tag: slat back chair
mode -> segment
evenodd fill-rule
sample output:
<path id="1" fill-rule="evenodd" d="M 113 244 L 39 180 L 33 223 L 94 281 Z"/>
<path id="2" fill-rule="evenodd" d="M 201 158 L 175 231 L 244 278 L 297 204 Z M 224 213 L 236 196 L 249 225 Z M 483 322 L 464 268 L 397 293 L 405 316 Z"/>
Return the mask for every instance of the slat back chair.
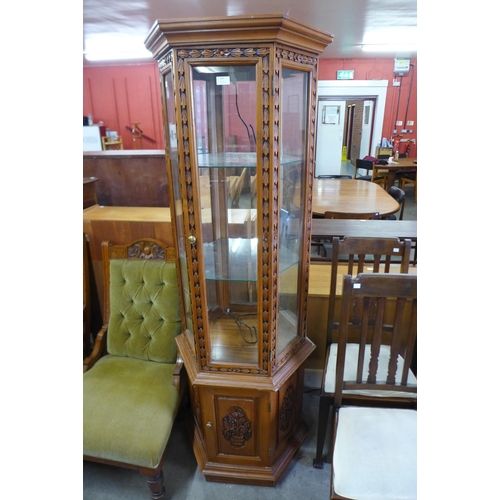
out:
<path id="1" fill-rule="evenodd" d="M 349 275 L 344 276 L 336 368 L 335 407 L 333 423 L 331 499 L 364 499 L 383 498 L 389 500 L 416 499 L 416 406 L 417 387 L 410 368 L 410 362 L 417 339 L 417 279 L 416 275 L 394 274 L 361 274 L 354 278 Z M 384 405 L 354 406 L 345 403 L 345 396 L 351 392 L 362 390 L 412 395 L 416 405 L 412 409 Z M 360 347 L 355 370 L 348 369 L 349 351 L 349 332 L 354 329 L 360 335 Z M 388 333 L 390 337 L 388 356 L 383 360 L 383 339 Z M 362 307 L 361 314 L 355 313 L 354 303 L 360 303 Z M 408 322 L 403 321 L 406 313 L 410 318 Z M 377 402 L 386 402 L 382 397 Z"/>
<path id="2" fill-rule="evenodd" d="M 326 338 L 326 354 L 320 393 L 316 456 L 313 462 L 315 468 L 323 468 L 323 450 L 325 441 L 330 410 L 335 401 L 336 366 L 337 348 L 339 325 L 339 312 L 336 307 L 338 299 L 337 290 L 341 285 L 342 275 L 356 275 L 362 273 L 392 273 L 405 274 L 409 272 L 411 246 L 411 240 L 407 239 L 403 240 L 396 238 L 365 238 L 345 237 L 341 239 L 335 236 L 332 240 L 331 273 Z M 364 392 L 350 395 L 353 404 L 369 404 L 375 398 L 379 398 L 381 394 Z M 356 352 L 359 341 L 354 335 L 351 339 L 354 347 L 350 347 L 350 352 Z M 413 399 L 402 398 L 398 402 L 404 405 L 413 406 Z M 361 305 L 357 303 L 356 310 L 359 315 Z M 348 362 L 349 367 L 353 366 L 355 358 Z"/>
<path id="3" fill-rule="evenodd" d="M 413 184 L 414 186 L 415 203 L 417 203 L 417 172 L 413 172 L 415 173 L 406 173 L 402 174 L 399 180 L 399 184 L 400 188 L 404 190 L 407 183 L 408 184 Z"/>
<path id="4" fill-rule="evenodd" d="M 334 341 L 333 334 L 334 328 L 338 329 L 338 320 L 336 323 L 336 293 L 339 283 L 339 270 L 342 270 L 342 274 L 356 275 L 369 270 L 373 273 L 386 273 L 395 272 L 407 274 L 409 272 L 411 243 L 410 239 L 401 240 L 397 238 L 375 238 L 345 237 L 341 239 L 335 236 L 332 241 L 331 271 L 327 335 L 326 340 L 329 345 Z"/>
<path id="5" fill-rule="evenodd" d="M 83 392 L 83 459 L 138 470 L 146 476 L 152 500 L 164 498 L 165 490 L 162 469 L 165 451 L 185 386 L 185 377 L 181 376 L 182 360 L 178 357 L 175 337 L 181 332 L 180 299 L 174 250 L 155 239 L 135 241 L 127 245 L 113 245 L 106 241 L 102 245 L 105 300 L 104 311 L 105 324 L 97 336 L 91 355 L 84 359 Z"/>
<path id="6" fill-rule="evenodd" d="M 377 169 L 373 161 L 360 159 L 356 159 L 355 163 L 354 178 L 356 180 L 361 180 L 370 181 L 378 184 L 384 187 L 387 177 L 387 173 L 384 174 L 380 172 L 377 172 Z M 358 175 L 358 170 L 360 169 L 367 170 L 368 173 L 365 175 Z"/>

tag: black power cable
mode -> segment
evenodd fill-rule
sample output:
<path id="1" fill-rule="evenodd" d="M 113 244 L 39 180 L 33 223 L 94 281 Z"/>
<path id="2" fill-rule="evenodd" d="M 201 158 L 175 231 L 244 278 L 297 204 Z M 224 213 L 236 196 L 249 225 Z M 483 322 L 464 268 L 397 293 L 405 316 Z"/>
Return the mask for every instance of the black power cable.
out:
<path id="1" fill-rule="evenodd" d="M 249 126 L 247 125 L 245 121 L 242 117 L 240 113 L 238 102 L 238 95 L 237 82 L 235 81 L 234 74 L 229 75 L 232 76 L 231 81 L 235 87 L 235 96 L 236 108 L 238 116 L 241 121 L 245 127 L 247 132 L 248 139 L 249 141 L 251 151 L 253 146 L 257 145 L 256 144 L 256 137 L 255 132 L 252 126 L 250 125 L 251 131 L 252 129 L 253 139 L 253 144 L 252 141 L 252 137 L 250 134 Z"/>

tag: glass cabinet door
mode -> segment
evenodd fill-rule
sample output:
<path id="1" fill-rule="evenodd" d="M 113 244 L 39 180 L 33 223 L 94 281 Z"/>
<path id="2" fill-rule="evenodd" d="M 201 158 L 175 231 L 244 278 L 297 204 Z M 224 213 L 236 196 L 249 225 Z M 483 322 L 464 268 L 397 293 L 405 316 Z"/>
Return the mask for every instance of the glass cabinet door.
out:
<path id="1" fill-rule="evenodd" d="M 217 363 L 258 364 L 259 324 L 257 289 L 257 268 L 258 236 L 256 232 L 256 225 L 259 209 L 256 205 L 257 165 L 256 148 L 256 69 L 254 64 L 224 66 L 192 66 L 193 100 L 197 146 L 204 264 L 209 320 L 211 361 Z"/>
<path id="2" fill-rule="evenodd" d="M 258 171 L 256 125 L 256 66 L 252 64 L 191 66 L 191 74 L 195 130 L 196 137 L 206 290 L 209 319 L 211 361 L 216 363 L 259 364 L 260 320 L 258 302 L 258 269 L 259 236 L 256 225 L 261 214 L 257 198 Z M 280 243 L 278 261 L 278 311 L 277 350 L 279 355 L 298 335 L 299 286 L 301 267 L 300 248 L 303 237 L 306 160 L 306 146 L 308 73 L 285 67 L 282 71 L 280 177 Z"/>
<path id="3" fill-rule="evenodd" d="M 181 187 L 178 155 L 177 150 L 177 130 L 175 116 L 173 85 L 172 71 L 168 71 L 163 77 L 166 115 L 166 139 L 169 152 L 168 159 L 170 163 L 168 170 L 170 172 L 173 191 L 173 195 L 171 215 L 176 219 L 171 227 L 175 227 L 176 235 L 183 304 L 184 308 L 185 327 L 191 339 L 192 344 L 194 345 L 193 331 L 194 333 L 193 318 L 191 308 L 189 280 L 187 263 L 186 244 L 183 219 L 184 208 Z"/>
<path id="4" fill-rule="evenodd" d="M 283 266 L 278 276 L 278 319 L 277 346 L 278 356 L 299 334 L 298 327 L 300 279 L 302 261 L 300 257 L 303 239 L 304 221 L 304 210 L 306 187 L 306 137 L 308 113 L 308 81 L 309 73 L 284 66 L 282 71 L 280 112 L 281 116 L 280 144 L 281 148 L 280 192 L 280 244 L 279 257 L 280 263 L 289 262 L 290 266 Z"/>

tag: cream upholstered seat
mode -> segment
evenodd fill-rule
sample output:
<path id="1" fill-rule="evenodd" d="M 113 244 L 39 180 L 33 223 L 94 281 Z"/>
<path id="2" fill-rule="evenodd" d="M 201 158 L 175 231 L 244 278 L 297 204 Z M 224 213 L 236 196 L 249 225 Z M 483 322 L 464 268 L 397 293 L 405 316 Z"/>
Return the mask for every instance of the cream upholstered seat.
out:
<path id="1" fill-rule="evenodd" d="M 105 279 L 105 325 L 98 335 L 92 354 L 84 360 L 83 393 L 83 447 L 84 459 L 137 469 L 147 477 L 152 499 L 163 498 L 165 491 L 162 471 L 163 457 L 180 403 L 184 385 L 181 379 L 181 362 L 177 358 L 177 348 L 175 338 L 181 331 L 180 305 L 176 266 L 173 260 L 173 252 L 158 240 L 137 240 L 124 246 L 103 243 L 103 267 Z"/>
<path id="2" fill-rule="evenodd" d="M 375 273 L 371 274 L 361 274 L 354 278 L 349 275 L 344 276 L 336 367 L 335 394 L 335 408 L 333 424 L 331 499 L 376 500 L 408 500 L 417 498 L 417 409 L 397 408 L 384 405 L 386 398 L 372 398 L 370 406 L 353 406 L 344 404 L 344 395 L 353 391 L 374 389 L 388 392 L 413 394 L 416 399 L 417 388 L 411 376 L 409 356 L 403 361 L 399 354 L 402 350 L 410 354 L 416 344 L 417 298 L 417 279 L 416 275 Z M 361 330 L 361 339 L 372 339 L 356 361 L 353 369 L 346 369 L 347 359 L 348 334 L 352 328 Z M 380 350 L 384 329 L 392 332 L 388 363 L 381 362 Z M 351 315 L 356 303 L 360 304 L 359 316 Z M 403 325 L 402 318 L 407 312 L 410 318 L 408 325 Z M 392 308 L 388 299 L 395 299 L 396 305 Z"/>
<path id="3" fill-rule="evenodd" d="M 386 500 L 390 499 L 405 500 L 417 499 L 417 456 L 416 452 L 417 438 L 417 414 L 415 410 L 384 408 L 346 407 L 339 410 L 339 414 L 333 466 L 335 477 L 335 492 L 341 497 L 353 499 Z"/>

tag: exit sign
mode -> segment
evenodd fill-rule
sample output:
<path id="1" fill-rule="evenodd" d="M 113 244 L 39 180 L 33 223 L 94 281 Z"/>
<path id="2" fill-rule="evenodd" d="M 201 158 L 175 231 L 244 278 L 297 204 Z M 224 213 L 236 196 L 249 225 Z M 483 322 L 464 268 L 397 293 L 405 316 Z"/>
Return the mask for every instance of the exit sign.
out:
<path id="1" fill-rule="evenodd" d="M 338 70 L 337 73 L 337 80 L 352 80 L 354 77 L 354 70 Z"/>

